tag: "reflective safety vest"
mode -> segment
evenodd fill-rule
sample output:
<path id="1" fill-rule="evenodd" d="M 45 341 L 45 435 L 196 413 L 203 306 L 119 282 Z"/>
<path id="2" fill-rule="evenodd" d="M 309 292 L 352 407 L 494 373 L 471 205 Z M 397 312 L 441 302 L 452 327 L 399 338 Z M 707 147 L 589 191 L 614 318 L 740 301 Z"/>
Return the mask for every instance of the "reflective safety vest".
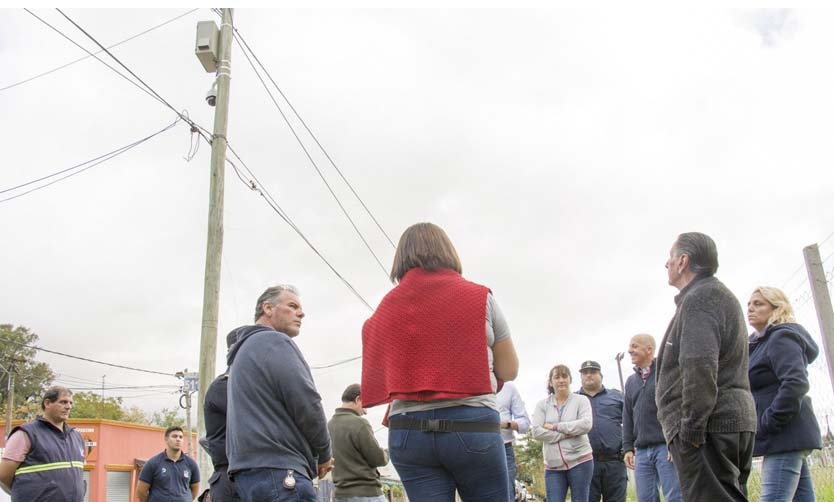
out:
<path id="1" fill-rule="evenodd" d="M 80 434 L 64 422 L 62 432 L 40 416 L 33 421 L 15 428 L 12 433 L 20 429 L 27 434 L 31 444 L 30 450 L 16 471 L 12 487 L 12 501 L 65 502 L 83 502 L 86 488 L 83 478 L 84 454 L 84 441 Z"/>

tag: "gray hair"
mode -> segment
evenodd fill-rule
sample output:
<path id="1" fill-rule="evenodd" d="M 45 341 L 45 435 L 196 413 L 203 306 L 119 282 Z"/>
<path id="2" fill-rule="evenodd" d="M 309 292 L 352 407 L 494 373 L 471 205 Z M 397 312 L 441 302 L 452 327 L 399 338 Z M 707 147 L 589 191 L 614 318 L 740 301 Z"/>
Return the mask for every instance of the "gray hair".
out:
<path id="1" fill-rule="evenodd" d="M 42 410 L 45 410 L 45 405 L 47 401 L 52 402 L 57 402 L 60 398 L 60 396 L 66 394 L 72 396 L 72 391 L 68 388 L 63 386 L 55 385 L 48 388 L 46 392 L 43 396 L 41 403 Z"/>
<path id="2" fill-rule="evenodd" d="M 694 273 L 700 276 L 709 277 L 714 275 L 718 268 L 718 257 L 716 245 L 712 238 L 705 234 L 697 232 L 688 232 L 679 235 L 674 247 L 679 254 L 686 254 L 689 258 L 689 269 Z"/>
<path id="3" fill-rule="evenodd" d="M 256 303 L 254 318 L 255 323 L 264 313 L 263 305 L 266 304 L 274 305 L 281 293 L 288 292 L 299 296 L 298 289 L 291 285 L 284 284 L 280 284 L 268 288 L 261 294 Z"/>

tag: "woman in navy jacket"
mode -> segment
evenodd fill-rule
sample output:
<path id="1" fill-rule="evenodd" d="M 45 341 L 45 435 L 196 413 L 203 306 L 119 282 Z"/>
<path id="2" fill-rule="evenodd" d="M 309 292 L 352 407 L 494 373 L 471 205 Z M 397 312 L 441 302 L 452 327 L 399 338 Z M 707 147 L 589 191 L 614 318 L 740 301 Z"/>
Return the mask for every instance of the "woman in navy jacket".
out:
<path id="1" fill-rule="evenodd" d="M 819 355 L 819 348 L 804 328 L 794 322 L 793 310 L 788 299 L 781 290 L 771 287 L 758 287 L 752 294 L 748 304 L 748 321 L 755 331 L 749 337 L 749 379 L 757 410 L 758 424 L 753 456 L 763 456 L 761 502 L 788 501 L 806 502 L 815 500 L 812 482 L 806 459 L 811 450 L 822 448 L 821 434 L 808 393 L 809 385 L 806 367 Z"/>

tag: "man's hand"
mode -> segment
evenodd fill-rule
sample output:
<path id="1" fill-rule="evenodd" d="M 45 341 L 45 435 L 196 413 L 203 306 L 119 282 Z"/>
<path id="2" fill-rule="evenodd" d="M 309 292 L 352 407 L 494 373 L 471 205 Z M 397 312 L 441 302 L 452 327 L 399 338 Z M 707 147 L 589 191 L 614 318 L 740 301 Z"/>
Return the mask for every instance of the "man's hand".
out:
<path id="1" fill-rule="evenodd" d="M 11 487 L 13 483 L 16 470 L 22 462 L 16 462 L 9 459 L 3 459 L 0 462 L 0 488 L 8 494 L 11 494 Z"/>
<path id="2" fill-rule="evenodd" d="M 323 463 L 318 464 L 318 478 L 323 479 L 333 468 L 334 460 L 331 458 Z"/>
<path id="3" fill-rule="evenodd" d="M 625 452 L 624 457 L 623 459 L 625 464 L 628 469 L 634 470 L 634 456 L 635 456 L 633 451 L 627 451 L 629 452 Z"/>

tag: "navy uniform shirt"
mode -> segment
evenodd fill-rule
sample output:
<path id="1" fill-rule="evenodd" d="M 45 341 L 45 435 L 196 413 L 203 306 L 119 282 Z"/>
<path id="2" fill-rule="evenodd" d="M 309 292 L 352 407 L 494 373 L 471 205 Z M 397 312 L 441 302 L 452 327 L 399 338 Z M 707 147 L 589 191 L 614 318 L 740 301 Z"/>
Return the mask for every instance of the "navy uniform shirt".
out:
<path id="1" fill-rule="evenodd" d="M 140 472 L 139 479 L 150 485 L 148 502 L 189 502 L 193 500 L 191 492 L 191 485 L 200 481 L 199 469 L 196 462 L 185 454 L 181 454 L 180 458 L 176 461 L 169 458 L 165 450 L 147 461 Z"/>
<path id="2" fill-rule="evenodd" d="M 593 414 L 593 426 L 588 435 L 594 453 L 598 455 L 612 455 L 619 454 L 622 449 L 622 419 L 624 400 L 623 394 L 619 390 L 613 389 L 607 389 L 603 386 L 593 398 L 581 389 L 577 393 L 587 396 L 591 403 Z"/>

